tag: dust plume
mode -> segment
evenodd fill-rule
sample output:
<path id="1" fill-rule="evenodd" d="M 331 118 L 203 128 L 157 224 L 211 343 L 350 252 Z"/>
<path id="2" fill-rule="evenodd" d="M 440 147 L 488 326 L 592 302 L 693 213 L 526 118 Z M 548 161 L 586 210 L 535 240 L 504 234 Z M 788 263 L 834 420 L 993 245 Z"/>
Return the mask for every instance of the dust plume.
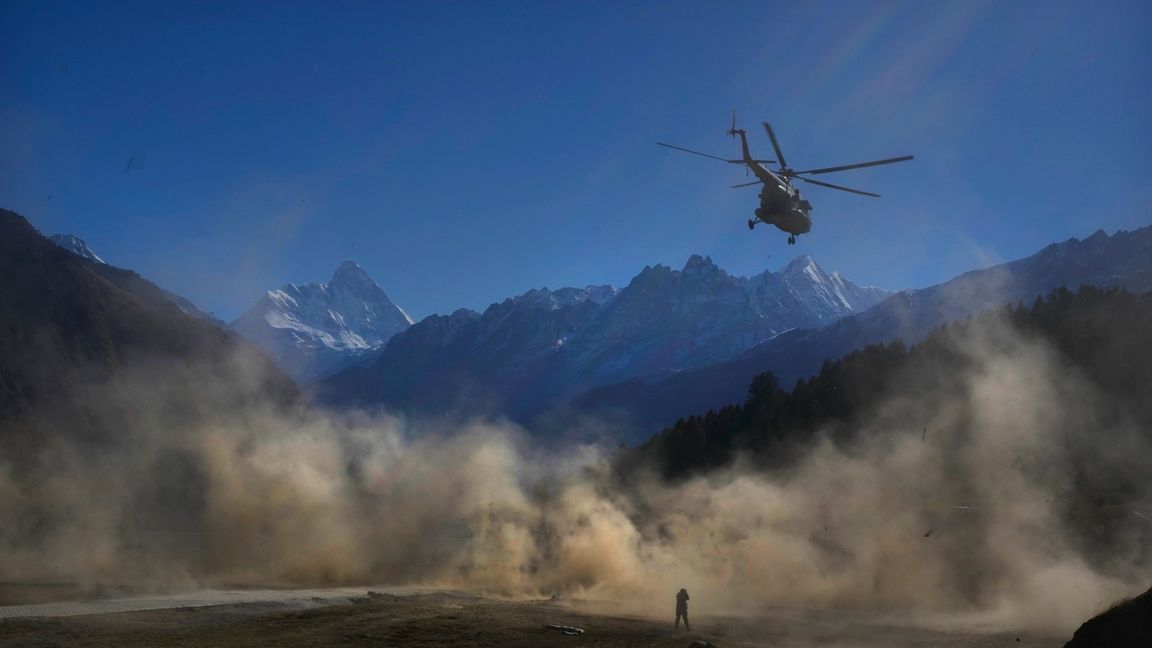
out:
<path id="1" fill-rule="evenodd" d="M 521 428 L 498 421 L 456 426 L 365 413 L 335 414 L 311 408 L 236 400 L 236 381 L 256 380 L 236 365 L 227 382 L 194 371 L 173 381 L 170 368 L 145 368 L 77 396 L 95 412 L 90 426 L 112 432 L 99 437 L 48 427 L 38 442 L 0 457 L 0 580 L 61 579 L 162 589 L 209 585 L 427 584 L 471 589 L 509 597 L 566 596 L 621 602 L 622 609 L 667 616 L 673 592 L 686 586 L 700 612 L 752 610 L 768 605 L 846 607 L 942 618 L 967 618 L 1061 633 L 1149 579 L 1151 525 L 1134 514 L 1104 555 L 1071 528 L 1066 514 L 1075 448 L 1103 443 L 1098 469 L 1151 461 L 1147 446 L 1129 418 L 1104 411 L 1101 395 L 1042 342 L 1026 339 L 1002 321 L 986 320 L 951 334 L 950 342 L 964 358 L 938 390 L 893 389 L 849 442 L 817 441 L 792 467 L 766 472 L 741 461 L 723 470 L 676 484 L 633 474 L 625 487 L 613 473 L 613 457 L 597 446 L 541 449 Z M 928 383 L 923 366 L 905 375 L 905 386 Z"/>

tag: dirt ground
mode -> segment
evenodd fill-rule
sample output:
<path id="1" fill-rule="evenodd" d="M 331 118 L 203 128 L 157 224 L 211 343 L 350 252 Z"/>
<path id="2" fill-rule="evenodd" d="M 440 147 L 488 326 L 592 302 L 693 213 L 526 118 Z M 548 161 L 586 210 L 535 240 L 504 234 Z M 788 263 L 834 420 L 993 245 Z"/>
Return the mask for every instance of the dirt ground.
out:
<path id="1" fill-rule="evenodd" d="M 698 639 L 722 648 L 838 646 L 889 648 L 943 646 L 1057 648 L 1064 643 L 1061 639 L 972 630 L 940 630 L 892 625 L 825 611 L 774 609 L 753 617 L 703 616 L 695 620 L 693 632 L 674 631 L 672 622 L 613 614 L 602 610 L 604 606 L 578 602 L 506 602 L 459 594 L 425 594 L 351 599 L 307 610 L 282 603 L 261 603 L 38 619 L 12 619 L 0 621 L 0 646 L 42 647 L 59 646 L 175 646 L 218 647 L 271 645 L 278 646 L 455 646 L 510 647 L 564 646 L 639 647 L 686 647 Z M 548 623 L 584 628 L 584 635 L 570 636 L 544 627 Z"/>

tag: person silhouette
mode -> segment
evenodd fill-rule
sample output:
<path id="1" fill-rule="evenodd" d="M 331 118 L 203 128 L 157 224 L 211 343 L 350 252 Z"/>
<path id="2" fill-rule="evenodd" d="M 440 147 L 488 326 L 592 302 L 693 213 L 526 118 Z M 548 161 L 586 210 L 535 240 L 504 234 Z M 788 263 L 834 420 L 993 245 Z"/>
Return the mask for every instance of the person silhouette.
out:
<path id="1" fill-rule="evenodd" d="M 690 626 L 687 613 L 687 604 L 689 597 L 686 589 L 682 588 L 676 595 L 676 615 L 675 626 L 677 630 L 679 629 L 680 619 L 683 618 L 685 629 L 690 632 Z"/>

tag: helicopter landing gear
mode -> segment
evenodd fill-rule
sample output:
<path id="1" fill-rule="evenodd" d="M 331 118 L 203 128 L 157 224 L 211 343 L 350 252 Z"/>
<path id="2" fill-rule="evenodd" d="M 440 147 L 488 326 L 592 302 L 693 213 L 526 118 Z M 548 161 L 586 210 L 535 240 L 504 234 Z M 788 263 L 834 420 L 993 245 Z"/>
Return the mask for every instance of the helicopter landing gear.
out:
<path id="1" fill-rule="evenodd" d="M 757 222 L 752 219 L 747 220 L 747 225 L 749 230 L 753 230 Z"/>
<path id="2" fill-rule="evenodd" d="M 796 243 L 796 239 L 795 235 L 790 235 L 787 241 L 789 245 L 793 245 Z"/>

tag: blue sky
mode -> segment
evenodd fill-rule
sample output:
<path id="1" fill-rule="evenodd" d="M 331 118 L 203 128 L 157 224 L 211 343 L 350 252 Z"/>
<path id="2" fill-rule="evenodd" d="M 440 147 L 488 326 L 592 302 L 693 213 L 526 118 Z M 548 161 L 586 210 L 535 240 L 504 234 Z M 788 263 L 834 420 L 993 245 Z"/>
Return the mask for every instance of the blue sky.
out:
<path id="1" fill-rule="evenodd" d="M 342 259 L 356 258 L 413 317 L 487 305 L 531 288 L 626 282 L 647 263 L 681 266 L 691 253 L 706 254 L 735 275 L 779 268 L 802 253 L 858 282 L 892 288 L 929 286 L 976 267 L 1024 256 L 1053 241 L 1152 224 L 1152 37 L 1152 2 L 964 2 L 466 2 L 460 3 L 308 2 L 6 2 L 0 14 L 0 205 L 21 212 L 45 233 L 74 232 L 113 264 L 129 267 L 231 320 L 272 286 L 327 279 Z M 758 121 L 771 120 L 792 166 L 825 166 L 904 154 L 917 155 L 913 162 L 822 177 L 885 195 L 877 200 L 812 187 L 814 231 L 789 247 L 782 232 L 743 225 L 756 205 L 755 189 L 729 189 L 745 177 L 740 169 L 656 147 L 657 139 L 728 156 L 736 147 L 724 134 L 734 107 L 760 156 L 770 151 Z"/>

